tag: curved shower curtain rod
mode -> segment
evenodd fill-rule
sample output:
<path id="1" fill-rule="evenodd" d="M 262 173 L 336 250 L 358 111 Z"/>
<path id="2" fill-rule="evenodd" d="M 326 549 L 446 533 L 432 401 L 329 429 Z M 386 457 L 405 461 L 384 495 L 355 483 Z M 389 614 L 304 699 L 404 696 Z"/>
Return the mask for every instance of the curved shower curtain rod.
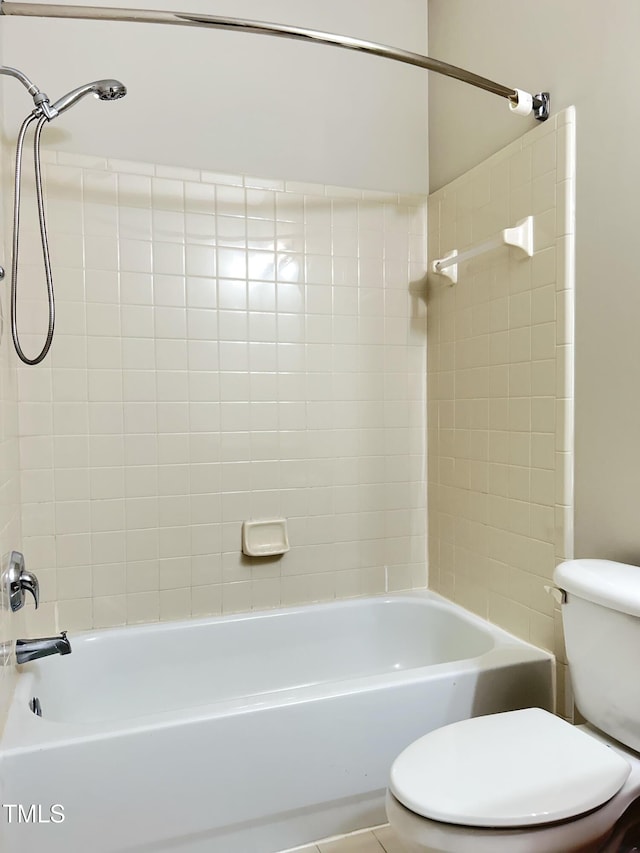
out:
<path id="1" fill-rule="evenodd" d="M 456 66 L 419 54 L 376 43 L 345 36 L 308 29 L 266 22 L 185 12 L 84 6 L 58 5 L 15 2 L 11 0 L 0 0 L 0 15 L 13 16 L 115 21 L 162 24 L 231 30 L 275 36 L 328 45 L 378 56 L 429 70 L 464 82 L 507 99 L 512 110 L 521 115 L 534 115 L 536 119 L 544 121 L 549 117 L 549 93 L 544 92 L 533 95 L 521 90 L 510 88 Z"/>

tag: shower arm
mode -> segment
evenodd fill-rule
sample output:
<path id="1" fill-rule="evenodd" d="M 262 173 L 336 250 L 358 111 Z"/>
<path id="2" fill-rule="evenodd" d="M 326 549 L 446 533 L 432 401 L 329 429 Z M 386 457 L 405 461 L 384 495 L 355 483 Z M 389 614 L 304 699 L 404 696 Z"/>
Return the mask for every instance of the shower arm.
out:
<path id="1" fill-rule="evenodd" d="M 13 77 L 23 84 L 31 96 L 37 96 L 40 92 L 39 88 L 21 71 L 19 69 L 8 66 L 0 66 L 0 74 L 2 74 Z"/>
<path id="2" fill-rule="evenodd" d="M 21 82 L 33 99 L 35 107 L 34 113 L 42 114 L 50 121 L 57 113 L 51 110 L 51 108 L 48 96 L 39 89 L 23 72 L 18 69 L 13 67 L 0 65 L 0 75 L 4 75 L 12 77 Z"/>
<path id="3" fill-rule="evenodd" d="M 536 119 L 544 121 L 549 117 L 549 93 L 543 92 L 533 95 L 521 90 L 510 88 L 456 66 L 419 54 L 372 42 L 325 32 L 266 22 L 185 12 L 177 12 L 153 10 L 13 2 L 13 0 L 0 0 L 0 15 L 14 16 L 147 23 L 232 30 L 280 37 L 327 45 L 374 55 L 422 68 L 469 84 L 507 99 L 512 110 L 523 115 L 533 114 Z"/>

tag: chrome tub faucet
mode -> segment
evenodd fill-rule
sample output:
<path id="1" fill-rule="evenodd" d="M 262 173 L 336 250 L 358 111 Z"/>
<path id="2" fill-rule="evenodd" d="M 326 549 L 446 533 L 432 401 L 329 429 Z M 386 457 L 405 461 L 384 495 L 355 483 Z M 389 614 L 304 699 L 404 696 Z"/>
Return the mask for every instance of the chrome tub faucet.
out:
<path id="1" fill-rule="evenodd" d="M 59 635 L 51 637 L 39 638 L 29 640 L 23 639 L 17 639 L 15 648 L 17 664 L 22 664 L 55 654 L 65 655 L 70 654 L 72 650 L 70 642 L 67 638 L 67 632 L 65 630 Z"/>
<path id="2" fill-rule="evenodd" d="M 6 601 L 11 611 L 16 612 L 24 607 L 27 592 L 33 596 L 35 608 L 39 607 L 39 585 L 36 575 L 26 570 L 24 556 L 19 551 L 11 551 L 9 559 L 9 566 L 0 579 L 0 606 Z M 66 655 L 71 653 L 72 649 L 65 630 L 58 636 L 29 639 L 17 639 L 15 645 L 16 663 L 19 665 L 55 654 Z"/>

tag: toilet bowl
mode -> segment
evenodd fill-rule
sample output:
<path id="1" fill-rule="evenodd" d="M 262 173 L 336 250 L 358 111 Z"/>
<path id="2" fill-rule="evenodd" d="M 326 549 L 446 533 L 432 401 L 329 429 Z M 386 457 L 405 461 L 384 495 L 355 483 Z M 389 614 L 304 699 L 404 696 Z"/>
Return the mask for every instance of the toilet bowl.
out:
<path id="1" fill-rule="evenodd" d="M 408 853 L 550 853 L 587 853 L 608 850 L 603 844 L 612 833 L 615 824 L 640 795 L 640 757 L 588 726 L 574 727 L 540 709 L 531 709 L 535 713 L 547 716 L 602 750 L 605 757 L 612 756 L 620 760 L 620 776 L 615 767 L 609 769 L 613 775 L 603 780 L 597 773 L 597 753 L 591 756 L 594 761 L 592 773 L 582 764 L 587 783 L 595 782 L 595 790 L 585 783 L 580 791 L 559 783 L 558 775 L 550 776 L 547 784 L 528 775 L 528 762 L 520 761 L 521 778 L 531 793 L 531 800 L 523 789 L 513 799 L 513 781 L 500 776 L 495 763 L 488 771 L 483 796 L 476 803 L 484 809 L 485 824 L 468 824 L 470 817 L 456 797 L 455 772 L 464 773 L 464 764 L 473 765 L 472 755 L 465 753 L 466 761 L 454 771 L 455 760 L 450 767 L 451 777 L 440 785 L 435 804 L 429 795 L 436 790 L 420 793 L 421 787 L 417 779 L 411 784 L 411 769 L 403 766 L 420 740 L 407 749 L 394 764 L 392 780 L 387 796 L 386 807 L 388 820 Z M 512 715 L 523 731 L 530 722 L 527 711 L 492 715 L 498 728 Z M 426 816 L 435 805 L 441 807 L 443 800 L 450 803 L 446 820 Z M 513 808 L 515 798 L 524 811 L 520 824 L 512 813 L 510 826 L 505 820 L 505 809 Z M 427 734 L 415 758 L 428 759 L 429 743 Z M 469 776 L 466 776 L 467 790 L 461 798 L 466 804 L 473 803 Z M 609 797 L 602 783 L 614 785 L 622 777 L 623 781 Z M 456 723 L 439 730 L 454 735 L 461 723 Z M 596 806 L 588 797 L 606 797 Z M 574 741 L 568 749 L 567 759 L 579 743 Z M 433 781 L 439 779 L 439 772 L 433 764 Z M 490 718 L 480 717 L 466 722 L 473 724 Z M 556 751 L 562 748 L 559 738 L 553 746 Z M 525 739 L 530 748 L 536 739 Z M 540 754 L 543 762 L 548 756 L 544 750 Z M 548 812 L 539 800 L 547 800 Z M 611 846 L 611 852 L 619 853 L 620 848 Z M 563 817 L 556 816 L 561 809 L 566 810 Z M 519 760 L 516 753 L 512 770 Z M 579 774 L 572 782 L 579 782 Z"/>
<path id="2" fill-rule="evenodd" d="M 635 846 L 607 846 L 640 823 L 640 753 L 640 689 L 634 686 L 640 658 L 640 568 L 604 561 L 583 560 L 566 562 L 557 568 L 554 580 L 564 595 L 562 610 L 568 660 L 578 707 L 591 724 L 575 727 L 545 711 L 534 708 L 469 719 L 432 731 L 403 750 L 392 766 L 386 806 L 389 821 L 408 853 L 559 853 L 634 850 Z"/>

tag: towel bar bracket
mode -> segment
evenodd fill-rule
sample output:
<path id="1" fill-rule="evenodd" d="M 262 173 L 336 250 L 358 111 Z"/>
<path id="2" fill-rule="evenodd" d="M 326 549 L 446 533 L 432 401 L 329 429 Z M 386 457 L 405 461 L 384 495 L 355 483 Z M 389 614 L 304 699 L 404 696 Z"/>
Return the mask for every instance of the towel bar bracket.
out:
<path id="1" fill-rule="evenodd" d="M 449 286 L 456 284 L 458 280 L 458 268 L 460 264 L 505 245 L 514 248 L 525 257 L 532 257 L 534 250 L 533 216 L 528 216 L 512 227 L 503 229 L 497 236 L 460 253 L 455 249 L 444 256 L 432 262 L 431 271 L 448 279 Z"/>

